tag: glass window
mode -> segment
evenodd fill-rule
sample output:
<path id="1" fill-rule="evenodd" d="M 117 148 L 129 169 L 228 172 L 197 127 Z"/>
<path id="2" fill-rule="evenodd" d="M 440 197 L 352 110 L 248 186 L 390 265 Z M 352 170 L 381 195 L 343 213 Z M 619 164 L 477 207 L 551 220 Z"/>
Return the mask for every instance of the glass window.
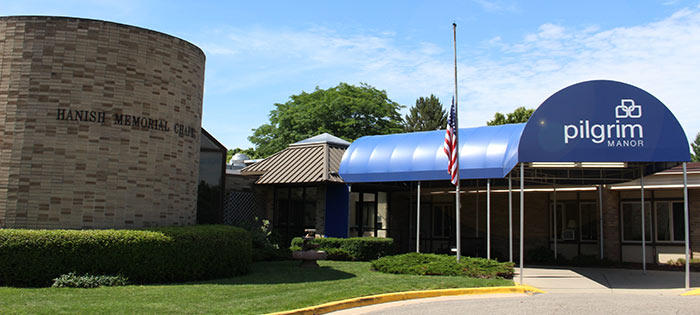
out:
<path id="1" fill-rule="evenodd" d="M 685 241 L 685 218 L 684 203 L 680 202 L 674 202 L 672 207 L 673 215 L 673 231 L 674 241 Z"/>
<path id="2" fill-rule="evenodd" d="M 317 187 L 306 187 L 304 193 L 305 197 L 304 202 L 304 228 L 316 228 L 316 213 Z"/>
<path id="3" fill-rule="evenodd" d="M 641 202 L 622 202 L 622 224 L 623 233 L 622 237 L 623 241 L 640 241 L 642 232 L 641 227 Z M 645 239 L 648 243 L 651 239 L 651 205 L 649 202 L 645 202 Z"/>
<path id="4" fill-rule="evenodd" d="M 451 214 L 454 208 L 449 205 L 433 205 L 433 236 L 440 237 L 447 237 L 451 235 L 451 227 L 452 225 Z"/>
<path id="5" fill-rule="evenodd" d="M 684 228 L 684 213 L 683 202 L 660 201 L 655 203 L 656 225 L 656 240 L 662 242 L 684 241 L 685 237 Z"/>
<path id="6" fill-rule="evenodd" d="M 597 240 L 598 229 L 599 223 L 598 225 L 597 204 L 594 202 L 582 202 L 580 205 L 581 214 L 580 212 L 581 220 L 581 229 L 580 236 L 581 240 Z"/>

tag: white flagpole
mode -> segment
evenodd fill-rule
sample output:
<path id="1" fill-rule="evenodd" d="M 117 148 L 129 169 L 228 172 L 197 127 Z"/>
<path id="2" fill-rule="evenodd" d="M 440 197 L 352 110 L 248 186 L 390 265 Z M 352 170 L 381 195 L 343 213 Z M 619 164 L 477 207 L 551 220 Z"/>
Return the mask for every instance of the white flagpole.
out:
<path id="1" fill-rule="evenodd" d="M 453 33 L 454 55 L 454 65 L 455 97 L 454 103 L 455 107 L 455 130 L 454 130 L 456 141 L 455 151 L 456 157 L 456 169 L 457 173 L 456 177 L 457 181 L 455 199 L 456 213 L 455 217 L 456 225 L 456 258 L 459 263 L 461 256 L 461 234 L 460 197 L 460 187 L 459 164 L 460 155 L 459 154 L 459 141 L 458 106 L 457 73 L 457 61 L 456 38 L 456 23 L 453 23 Z"/>

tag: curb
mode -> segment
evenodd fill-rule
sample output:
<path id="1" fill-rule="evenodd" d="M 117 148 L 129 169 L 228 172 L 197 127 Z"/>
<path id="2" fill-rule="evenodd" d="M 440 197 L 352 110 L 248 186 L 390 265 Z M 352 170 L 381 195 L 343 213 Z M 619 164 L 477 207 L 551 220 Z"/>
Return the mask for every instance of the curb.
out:
<path id="1" fill-rule="evenodd" d="M 399 292 L 367 296 L 331 302 L 309 307 L 286 311 L 267 314 L 270 315 L 312 315 L 321 314 L 351 308 L 363 306 L 405 300 L 444 296 L 465 295 L 490 294 L 517 293 L 533 294 L 538 293 L 545 293 L 544 291 L 527 285 L 517 285 L 508 287 L 495 287 L 467 288 L 432 290 Z"/>
<path id="2" fill-rule="evenodd" d="M 684 296 L 700 296 L 700 289 L 694 289 L 689 291 L 688 291 L 681 294 L 679 295 Z"/>

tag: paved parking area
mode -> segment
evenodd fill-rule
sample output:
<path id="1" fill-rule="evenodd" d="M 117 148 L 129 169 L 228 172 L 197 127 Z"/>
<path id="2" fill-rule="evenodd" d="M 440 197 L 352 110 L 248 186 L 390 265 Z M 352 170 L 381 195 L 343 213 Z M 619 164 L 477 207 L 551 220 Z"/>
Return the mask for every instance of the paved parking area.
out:
<path id="1" fill-rule="evenodd" d="M 499 294 L 443 297 L 402 301 L 368 306 L 331 313 L 339 315 L 360 314 L 394 314 L 399 315 L 422 314 L 478 314 L 482 313 L 511 314 L 639 314 L 699 313 L 700 308 L 700 296 L 679 296 L 685 291 L 684 272 L 648 270 L 644 275 L 641 270 L 606 268 L 529 267 L 524 269 L 524 283 L 545 291 L 547 293 L 531 296 L 520 294 Z M 700 288 L 700 274 L 691 273 L 691 288 Z M 517 273 L 514 279 L 519 279 Z"/>
<path id="2" fill-rule="evenodd" d="M 641 270 L 609 268 L 589 268 L 567 267 L 558 268 L 546 267 L 532 267 L 524 269 L 523 283 L 536 287 L 549 293 L 612 293 L 670 295 L 678 295 L 684 292 L 685 281 L 684 272 L 648 270 L 644 275 Z M 700 274 L 691 272 L 691 287 L 700 287 Z M 518 279 L 518 274 L 513 278 Z"/>

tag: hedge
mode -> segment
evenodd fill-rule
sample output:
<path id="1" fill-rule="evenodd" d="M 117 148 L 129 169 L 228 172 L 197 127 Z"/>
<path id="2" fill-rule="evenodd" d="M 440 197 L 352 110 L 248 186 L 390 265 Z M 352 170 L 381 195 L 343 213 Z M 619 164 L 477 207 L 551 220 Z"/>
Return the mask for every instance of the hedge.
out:
<path id="1" fill-rule="evenodd" d="M 70 273 L 100 275 L 122 275 L 136 283 L 161 283 L 210 279 L 232 276 L 247 273 L 251 263 L 251 241 L 247 231 L 236 227 L 211 225 L 207 226 L 169 227 L 146 230 L 34 230 L 4 229 L 0 230 L 0 285 L 23 286 L 49 286 L 52 279 Z"/>
<path id="2" fill-rule="evenodd" d="M 457 262 L 455 256 L 417 253 L 409 253 L 399 255 L 380 258 L 371 262 L 372 268 L 378 271 L 386 273 L 424 275 L 465 276 L 479 278 L 499 278 L 512 279 L 514 274 L 514 264 L 511 262 L 500 262 L 483 258 L 465 257 L 461 257 L 460 262 Z"/>
<path id="3" fill-rule="evenodd" d="M 333 260 L 343 260 L 368 261 L 392 254 L 393 252 L 393 239 L 389 238 L 359 237 L 354 238 L 318 238 L 313 240 L 312 243 L 319 244 L 319 249 L 328 252 L 328 259 Z M 303 242 L 302 237 L 295 237 L 291 243 L 291 250 L 300 250 Z"/>

